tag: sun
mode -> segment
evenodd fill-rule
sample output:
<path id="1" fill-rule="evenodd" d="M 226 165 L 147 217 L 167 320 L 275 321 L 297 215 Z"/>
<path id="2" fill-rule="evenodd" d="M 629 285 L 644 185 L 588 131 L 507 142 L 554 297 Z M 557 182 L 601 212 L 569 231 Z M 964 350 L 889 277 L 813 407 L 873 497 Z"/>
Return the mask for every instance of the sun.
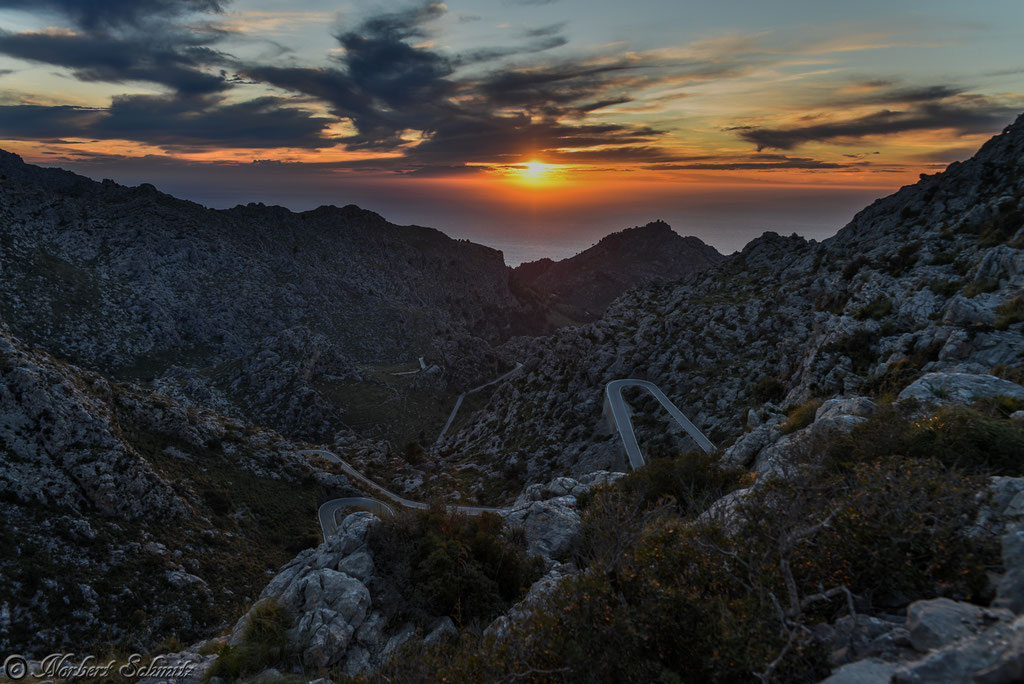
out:
<path id="1" fill-rule="evenodd" d="M 513 165 L 509 168 L 511 176 L 520 182 L 533 186 L 539 186 L 551 184 L 559 178 L 561 169 L 555 165 L 532 160 Z"/>
<path id="2" fill-rule="evenodd" d="M 535 161 L 531 161 L 524 164 L 522 174 L 528 178 L 534 179 L 538 179 L 548 174 L 551 170 L 553 166 Z"/>

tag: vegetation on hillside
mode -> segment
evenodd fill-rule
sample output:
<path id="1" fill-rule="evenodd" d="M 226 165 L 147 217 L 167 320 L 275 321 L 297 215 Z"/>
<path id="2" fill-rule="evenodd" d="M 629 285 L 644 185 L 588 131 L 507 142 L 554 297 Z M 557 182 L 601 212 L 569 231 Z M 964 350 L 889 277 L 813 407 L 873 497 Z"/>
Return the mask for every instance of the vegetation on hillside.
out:
<path id="1" fill-rule="evenodd" d="M 941 596 L 984 604 L 991 599 L 987 573 L 1000 567 L 995 537 L 983 530 L 969 528 L 983 502 L 978 496 L 990 474 L 1024 475 L 1024 426 L 1007 418 L 1019 403 L 1006 398 L 924 413 L 911 403 L 885 408 L 850 434 L 808 447 L 801 463 L 784 477 L 764 482 L 733 507 L 702 515 L 708 502 L 749 483 L 747 474 L 721 470 L 715 461 L 694 453 L 654 464 L 588 496 L 574 559 L 583 571 L 560 584 L 539 609 L 502 639 L 464 631 L 457 642 L 432 646 L 412 645 L 374 677 L 384 681 L 643 681 L 682 682 L 817 681 L 830 673 L 827 652 L 811 635 L 813 625 L 851 614 L 890 614 L 919 599 Z"/>
<path id="2" fill-rule="evenodd" d="M 379 605 L 392 607 L 402 612 L 386 615 L 390 619 L 410 619 L 425 627 L 438 616 L 450 616 L 458 626 L 484 624 L 509 608 L 541 574 L 541 560 L 527 557 L 523 535 L 509 528 L 500 516 L 487 513 L 474 517 L 450 513 L 438 504 L 427 511 L 403 511 L 394 517 L 385 519 L 371 530 L 369 540 L 379 575 L 374 591 Z"/>

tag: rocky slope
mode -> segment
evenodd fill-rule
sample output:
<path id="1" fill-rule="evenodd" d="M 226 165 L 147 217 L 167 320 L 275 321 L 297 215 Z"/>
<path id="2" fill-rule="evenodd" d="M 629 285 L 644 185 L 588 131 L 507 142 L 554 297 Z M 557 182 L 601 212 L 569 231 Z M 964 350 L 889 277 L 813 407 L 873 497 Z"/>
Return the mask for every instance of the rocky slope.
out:
<path id="1" fill-rule="evenodd" d="M 149 648 L 166 638 L 196 639 L 235 617 L 261 589 L 267 574 L 303 547 L 317 543 L 315 516 L 317 499 L 351 492 L 347 478 L 310 464 L 276 433 L 226 419 L 212 412 L 185 407 L 167 399 L 77 368 L 21 343 L 0 322 L 0 547 L 0 568 L 4 589 L 0 604 L 0 651 L 45 654 L 61 649 L 100 652 L 115 645 L 130 649 Z"/>
<path id="2" fill-rule="evenodd" d="M 330 387 L 359 377 L 359 365 L 414 361 L 419 355 L 446 365 L 464 342 L 480 338 L 476 350 L 508 336 L 516 320 L 518 305 L 508 289 L 508 272 L 498 251 L 415 226 L 399 227 L 355 206 L 322 208 L 297 214 L 282 208 L 251 204 L 220 212 L 163 194 L 147 184 L 131 189 L 108 181 L 98 183 L 72 173 L 26 165 L 17 156 L 0 151 L 0 313 L 17 336 L 73 363 L 123 379 L 161 382 L 166 392 L 175 384 L 186 398 L 220 407 L 298 435 L 327 437 L 340 427 Z M 490 370 L 487 359 L 463 356 L 457 360 L 459 372 L 481 378 Z"/>
<path id="3" fill-rule="evenodd" d="M 673 281 L 703 270 L 721 261 L 723 257 L 719 252 L 696 237 L 681 237 L 662 221 L 655 221 L 644 226 L 627 229 L 604 237 L 595 245 L 572 257 L 555 262 L 548 258 L 522 264 L 512 271 L 512 287 L 536 292 L 558 314 L 572 321 L 585 322 L 598 318 L 611 302 L 631 287 L 656 281 Z"/>
<path id="4" fill-rule="evenodd" d="M 463 430 L 447 436 L 439 451 L 479 464 L 491 463 L 494 478 L 511 469 L 528 470 L 527 481 L 543 481 L 556 473 L 579 473 L 614 466 L 618 457 L 602 413 L 603 385 L 616 378 L 636 377 L 655 381 L 712 439 L 728 444 L 745 428 L 747 411 L 767 401 L 783 407 L 850 392 L 893 396 L 924 372 L 941 370 L 997 374 L 1019 379 L 1022 374 L 1024 289 L 1024 120 L 1020 119 L 968 161 L 954 165 L 867 207 L 834 237 L 821 243 L 768 233 L 688 282 L 635 289 L 614 302 L 602 319 L 585 327 L 564 329 L 543 340 L 512 340 L 503 348 L 508 357 L 526 362 L 522 375 L 503 386 Z"/>

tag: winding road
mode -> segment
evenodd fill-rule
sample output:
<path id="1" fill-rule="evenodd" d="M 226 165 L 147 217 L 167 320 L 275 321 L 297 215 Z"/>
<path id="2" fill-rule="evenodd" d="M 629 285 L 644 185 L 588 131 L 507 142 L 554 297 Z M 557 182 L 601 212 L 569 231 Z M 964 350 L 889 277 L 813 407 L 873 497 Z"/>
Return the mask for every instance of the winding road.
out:
<path id="1" fill-rule="evenodd" d="M 631 468 L 635 470 L 644 466 L 646 462 L 638 444 L 632 425 L 629 406 L 622 396 L 622 391 L 627 387 L 640 387 L 653 395 L 672 417 L 705 452 L 710 454 L 716 447 L 682 413 L 655 384 L 645 380 L 623 379 L 609 382 L 605 391 L 605 411 L 613 421 L 622 439 Z M 319 507 L 318 516 L 324 540 L 337 532 L 339 523 L 338 514 L 353 508 L 366 510 L 379 516 L 394 515 L 394 509 L 385 502 L 369 497 L 348 497 L 329 500 Z M 426 503 L 406 499 L 371 480 L 332 452 L 324 449 L 306 449 L 298 453 L 316 455 L 339 465 L 343 471 L 373 491 L 395 504 L 407 509 L 426 510 L 430 506 Z M 510 509 L 475 506 L 449 505 L 448 510 L 469 515 L 478 515 L 484 513 L 506 514 Z M 521 362 L 512 370 L 497 379 L 466 392 L 461 395 L 441 435 L 448 429 L 465 395 L 477 391 L 508 377 L 522 368 Z"/>
<path id="2" fill-rule="evenodd" d="M 650 393 L 668 412 L 676 422 L 696 443 L 704 452 L 710 454 L 716 449 L 715 445 L 693 424 L 655 384 L 649 381 L 636 379 L 622 379 L 609 382 L 606 387 L 605 395 L 605 412 L 609 412 L 622 440 L 631 468 L 635 470 L 647 464 L 637 441 L 630 416 L 630 410 L 621 392 L 628 387 L 639 387 Z"/>
<path id="3" fill-rule="evenodd" d="M 386 503 L 369 497 L 347 497 L 328 501 L 321 505 L 318 512 L 322 533 L 325 540 L 337 530 L 339 512 L 352 508 L 367 510 L 377 515 L 394 515 L 394 509 Z M 323 449 L 307 449 L 299 452 L 303 454 L 314 454 L 339 465 L 345 473 L 349 474 L 367 487 L 394 503 L 405 508 L 420 510 L 427 510 L 430 504 L 407 499 L 372 481 L 334 453 Z M 492 513 L 501 514 L 507 512 L 511 509 L 476 506 L 465 506 L 449 505 L 447 510 L 468 515 L 479 515 L 483 513 Z"/>
<path id="4" fill-rule="evenodd" d="M 523 363 L 517 363 L 516 367 L 499 377 L 491 381 L 462 393 L 457 399 L 456 403 L 435 443 L 435 445 L 441 442 L 441 441 L 453 422 L 466 396 L 502 381 L 519 371 L 523 367 Z"/>

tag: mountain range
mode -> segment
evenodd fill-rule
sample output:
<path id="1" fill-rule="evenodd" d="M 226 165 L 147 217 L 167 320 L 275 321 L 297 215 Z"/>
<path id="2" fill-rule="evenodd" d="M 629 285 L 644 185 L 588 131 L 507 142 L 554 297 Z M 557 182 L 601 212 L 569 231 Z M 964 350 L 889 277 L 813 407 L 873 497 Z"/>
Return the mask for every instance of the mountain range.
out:
<path id="1" fill-rule="evenodd" d="M 280 667 L 298 677 L 481 680 L 532 672 L 536 680 L 646 678 L 673 681 L 959 681 L 1012 682 L 1023 666 L 1024 563 L 1015 514 L 1024 504 L 1024 116 L 974 155 L 868 206 L 828 241 L 766 233 L 729 257 L 658 222 L 616 233 L 573 258 L 507 267 L 498 251 L 416 226 L 396 226 L 357 206 L 298 212 L 259 204 L 214 211 L 143 186 L 130 188 L 0 156 L 0 490 L 3 541 L 0 651 L 42 656 L 54 649 L 166 651 L 216 677 L 250 677 Z M 403 497 L 503 507 L 500 517 L 448 517 L 443 506 L 382 521 L 364 511 L 343 519 L 338 534 L 320 542 L 315 524 L 318 503 L 372 493 L 323 453 L 327 451 Z M 606 384 L 622 377 L 654 381 L 719 448 L 707 457 L 644 396 L 626 394 L 649 465 L 630 474 L 603 403 Z"/>

